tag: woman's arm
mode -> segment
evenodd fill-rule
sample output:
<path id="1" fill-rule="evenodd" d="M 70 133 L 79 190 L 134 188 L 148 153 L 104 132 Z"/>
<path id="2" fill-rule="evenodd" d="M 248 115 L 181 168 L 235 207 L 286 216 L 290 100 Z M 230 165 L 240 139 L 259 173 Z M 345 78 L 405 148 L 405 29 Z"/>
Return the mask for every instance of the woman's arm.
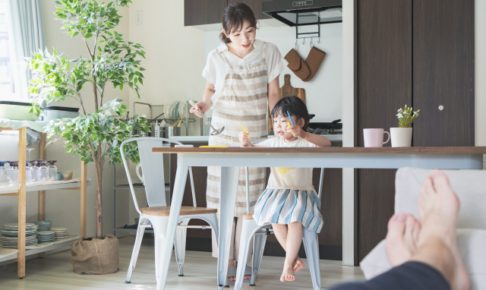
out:
<path id="1" fill-rule="evenodd" d="M 272 80 L 272 81 L 268 83 L 268 92 L 269 106 L 270 112 L 271 112 L 276 103 L 280 100 L 281 96 L 280 95 L 279 80 L 279 76 L 278 76 Z"/>
<path id="2" fill-rule="evenodd" d="M 202 101 L 199 102 L 195 104 L 190 108 L 190 112 L 201 118 L 203 117 L 205 112 L 208 111 L 212 104 L 211 99 L 215 92 L 215 88 L 213 83 L 207 83 L 204 90 L 203 94 Z"/>

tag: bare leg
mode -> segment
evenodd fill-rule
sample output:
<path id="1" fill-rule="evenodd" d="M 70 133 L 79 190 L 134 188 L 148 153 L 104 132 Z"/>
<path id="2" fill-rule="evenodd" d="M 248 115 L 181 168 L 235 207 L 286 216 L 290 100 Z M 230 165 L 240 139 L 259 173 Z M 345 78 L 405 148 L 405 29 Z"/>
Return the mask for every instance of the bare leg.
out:
<path id="1" fill-rule="evenodd" d="M 465 267 L 458 251 L 457 244 L 456 223 L 460 206 L 458 197 L 450 186 L 446 175 L 439 171 L 434 171 L 427 179 L 421 190 L 419 198 L 419 207 L 421 215 L 422 229 L 420 233 L 417 245 L 417 251 L 412 255 L 411 260 L 423 262 L 430 265 L 438 270 L 449 281 L 452 290 L 466 290 L 470 288 L 470 281 Z"/>
<path id="2" fill-rule="evenodd" d="M 287 251 L 286 249 L 287 245 L 287 240 L 288 228 L 286 224 L 272 224 L 272 227 L 277 240 L 284 250 Z M 298 272 L 304 267 L 304 263 L 301 259 L 297 257 L 292 267 L 293 272 Z"/>
<path id="3" fill-rule="evenodd" d="M 303 233 L 303 228 L 301 223 L 294 222 L 288 225 L 288 232 L 286 244 L 286 255 L 282 274 L 280 280 L 281 282 L 293 281 L 295 280 L 295 276 L 293 268 L 295 264 L 298 257 L 298 253 L 302 241 Z"/>
<path id="4" fill-rule="evenodd" d="M 272 224 L 272 226 L 275 236 L 277 240 L 284 250 L 286 250 L 286 243 L 288 231 L 287 229 L 287 225 L 285 224 Z"/>
<path id="5" fill-rule="evenodd" d="M 409 260 L 416 251 L 421 226 L 418 220 L 410 214 L 396 213 L 390 219 L 388 223 L 388 230 L 385 242 L 385 247 L 389 261 L 392 266 L 396 266 Z"/>

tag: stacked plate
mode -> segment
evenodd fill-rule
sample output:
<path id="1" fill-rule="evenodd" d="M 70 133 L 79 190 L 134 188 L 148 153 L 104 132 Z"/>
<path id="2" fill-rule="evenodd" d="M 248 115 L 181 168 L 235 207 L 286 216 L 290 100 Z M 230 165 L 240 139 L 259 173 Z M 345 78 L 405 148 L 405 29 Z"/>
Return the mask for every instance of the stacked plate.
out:
<path id="1" fill-rule="evenodd" d="M 56 239 L 54 231 L 38 231 L 37 234 L 38 242 L 41 243 L 51 242 L 55 240 Z"/>
<path id="2" fill-rule="evenodd" d="M 62 239 L 66 237 L 67 237 L 67 229 L 63 227 L 54 227 L 51 229 L 55 234 L 56 241 L 57 240 Z"/>
<path id="3" fill-rule="evenodd" d="M 18 224 L 14 223 L 5 224 L 3 228 L 0 232 L 1 236 L 0 237 L 0 245 L 3 247 L 16 248 L 18 243 Z M 26 223 L 26 245 L 28 246 L 37 244 L 38 240 L 36 234 L 37 229 L 37 225 L 30 223 Z"/>

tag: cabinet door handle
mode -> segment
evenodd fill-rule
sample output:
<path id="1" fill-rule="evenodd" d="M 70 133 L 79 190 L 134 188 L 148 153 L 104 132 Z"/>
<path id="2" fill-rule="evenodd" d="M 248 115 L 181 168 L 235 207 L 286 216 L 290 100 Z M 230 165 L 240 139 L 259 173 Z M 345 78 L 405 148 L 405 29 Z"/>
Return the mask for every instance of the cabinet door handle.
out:
<path id="1" fill-rule="evenodd" d="M 438 108 L 439 111 L 443 111 L 444 110 L 444 106 L 443 105 L 439 105 Z"/>

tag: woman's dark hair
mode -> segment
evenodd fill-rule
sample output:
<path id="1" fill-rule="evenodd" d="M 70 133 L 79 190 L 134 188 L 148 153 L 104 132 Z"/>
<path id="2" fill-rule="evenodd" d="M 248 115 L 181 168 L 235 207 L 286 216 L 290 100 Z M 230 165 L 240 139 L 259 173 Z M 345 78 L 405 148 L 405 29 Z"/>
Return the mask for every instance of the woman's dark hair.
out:
<path id="1" fill-rule="evenodd" d="M 250 26 L 256 28 L 256 19 L 254 14 L 250 7 L 247 4 L 238 2 L 239 3 L 233 3 L 227 6 L 224 11 L 222 19 L 222 23 L 223 29 L 225 33 L 221 32 L 220 35 L 220 39 L 225 43 L 229 43 L 232 41 L 224 34 L 230 34 L 232 31 L 240 29 L 245 21 L 249 22 Z"/>
<path id="2" fill-rule="evenodd" d="M 308 126 L 310 118 L 307 108 L 304 102 L 299 98 L 295 96 L 289 96 L 281 99 L 277 103 L 274 107 L 271 112 L 272 118 L 273 118 L 279 115 L 287 116 L 287 112 L 297 117 L 297 119 L 303 119 L 305 122 L 303 128 L 305 131 Z"/>

